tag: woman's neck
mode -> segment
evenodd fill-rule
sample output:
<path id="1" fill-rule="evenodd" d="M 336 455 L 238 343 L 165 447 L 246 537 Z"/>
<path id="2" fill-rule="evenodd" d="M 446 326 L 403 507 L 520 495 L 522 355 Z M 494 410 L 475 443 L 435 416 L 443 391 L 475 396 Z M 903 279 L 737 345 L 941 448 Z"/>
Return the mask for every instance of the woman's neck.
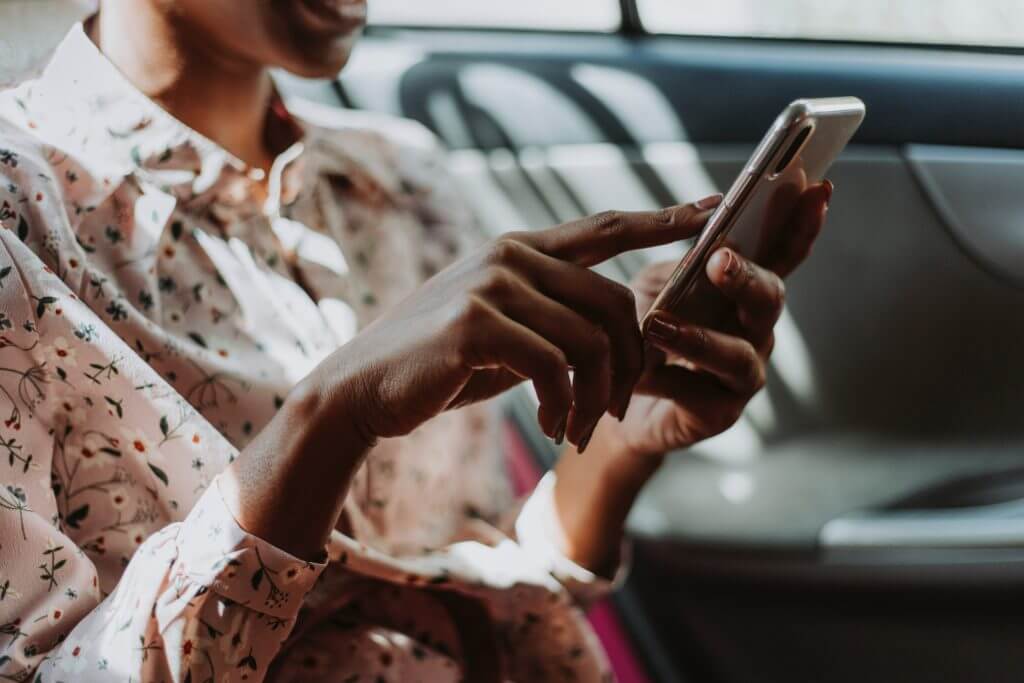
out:
<path id="1" fill-rule="evenodd" d="M 220 52 L 213 46 L 203 44 L 197 35 L 149 2 L 106 2 L 89 27 L 90 36 L 116 67 L 142 92 L 183 123 L 212 140 L 249 165 L 267 170 L 273 160 L 265 143 L 264 131 L 268 108 L 274 91 L 272 82 L 265 66 Z"/>

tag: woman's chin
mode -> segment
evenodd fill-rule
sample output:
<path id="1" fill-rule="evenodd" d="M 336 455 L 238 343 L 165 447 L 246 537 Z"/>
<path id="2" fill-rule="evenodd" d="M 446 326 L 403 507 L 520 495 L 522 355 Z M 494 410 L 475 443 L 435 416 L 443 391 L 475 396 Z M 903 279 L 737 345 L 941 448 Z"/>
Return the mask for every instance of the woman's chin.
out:
<path id="1" fill-rule="evenodd" d="M 322 45 L 318 45 L 313 41 L 298 47 L 278 65 L 291 74 L 304 78 L 317 79 L 335 78 L 347 63 L 356 42 L 357 35 L 350 35 L 340 39 L 333 40 Z"/>

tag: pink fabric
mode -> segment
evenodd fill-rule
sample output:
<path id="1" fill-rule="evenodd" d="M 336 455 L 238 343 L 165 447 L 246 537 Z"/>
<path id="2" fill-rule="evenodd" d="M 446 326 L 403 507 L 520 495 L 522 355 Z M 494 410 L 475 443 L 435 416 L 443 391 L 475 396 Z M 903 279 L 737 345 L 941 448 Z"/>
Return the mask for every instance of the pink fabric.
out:
<path id="1" fill-rule="evenodd" d="M 588 618 L 602 645 L 609 659 L 617 680 L 621 683 L 649 683 L 650 681 L 633 651 L 626 632 L 610 602 L 606 599 L 593 605 L 588 612 Z M 505 448 L 512 484 L 517 495 L 533 490 L 542 475 L 522 437 L 513 425 L 505 424 Z"/>

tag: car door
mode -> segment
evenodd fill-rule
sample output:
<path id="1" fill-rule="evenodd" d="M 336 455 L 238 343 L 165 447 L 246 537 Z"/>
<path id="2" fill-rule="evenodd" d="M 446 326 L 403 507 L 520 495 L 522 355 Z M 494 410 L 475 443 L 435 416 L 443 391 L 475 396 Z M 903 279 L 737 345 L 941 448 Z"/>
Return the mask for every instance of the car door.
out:
<path id="1" fill-rule="evenodd" d="M 1014 0 L 835 0 L 738 0 L 710 3 L 693 0 L 524 0 L 506 5 L 455 0 L 427 3 L 371 0 L 372 26 L 340 80 L 328 86 L 285 80 L 290 91 L 328 104 L 414 118 L 434 130 L 451 149 L 451 168 L 487 233 L 546 226 L 604 209 L 647 209 L 726 190 L 764 130 L 788 101 L 800 97 L 855 95 L 867 102 L 868 119 L 830 175 L 837 188 L 826 229 L 808 263 L 791 279 L 768 386 L 729 433 L 672 457 L 646 489 L 629 522 L 634 548 L 632 576 L 614 603 L 643 669 L 629 675 L 656 681 L 1018 681 L 1024 679 L 1024 625 L 1014 598 L 1024 587 L 1024 54 L 1024 5 Z M 517 433 L 539 463 L 549 467 L 558 453 L 535 427 L 533 398 L 523 389 L 508 400 Z M 617 258 L 601 272 L 624 281 L 650 260 L 678 258 L 685 244 Z"/>

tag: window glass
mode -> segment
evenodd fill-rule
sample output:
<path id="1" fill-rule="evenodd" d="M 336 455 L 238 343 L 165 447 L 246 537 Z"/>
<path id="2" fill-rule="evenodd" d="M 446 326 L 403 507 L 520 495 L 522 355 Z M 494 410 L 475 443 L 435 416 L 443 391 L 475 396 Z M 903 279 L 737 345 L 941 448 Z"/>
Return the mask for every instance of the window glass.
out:
<path id="1" fill-rule="evenodd" d="M 724 36 L 767 37 L 1003 46 L 1024 47 L 1024 0 L 714 0 L 637 0 L 644 25 L 652 32 Z"/>
<path id="2" fill-rule="evenodd" d="M 369 0 L 369 20 L 371 24 L 446 27 L 520 28 L 531 29 L 594 31 L 615 31 L 620 25 L 620 9 L 618 0 L 464 0 Z"/>

